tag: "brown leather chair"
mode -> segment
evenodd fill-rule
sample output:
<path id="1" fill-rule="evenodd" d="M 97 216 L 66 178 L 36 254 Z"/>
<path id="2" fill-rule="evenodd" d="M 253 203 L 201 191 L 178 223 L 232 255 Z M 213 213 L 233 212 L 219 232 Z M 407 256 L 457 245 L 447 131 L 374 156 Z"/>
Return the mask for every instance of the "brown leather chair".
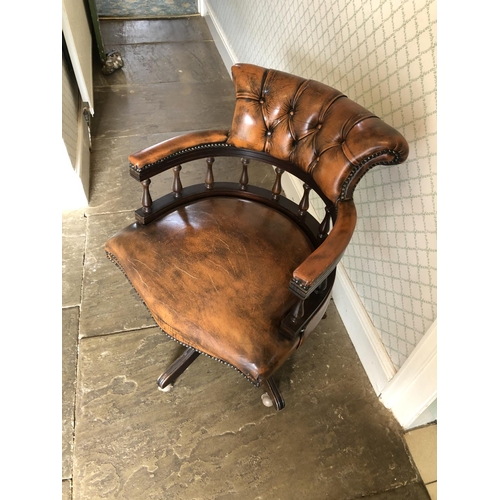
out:
<path id="1" fill-rule="evenodd" d="M 201 353 L 236 369 L 255 385 L 264 387 L 278 410 L 285 405 L 272 376 L 305 340 L 323 316 L 328 305 L 336 269 L 355 229 L 356 212 L 352 196 L 355 187 L 364 174 L 376 164 L 393 165 L 406 161 L 409 146 L 403 136 L 377 117 L 336 90 L 321 83 L 278 71 L 247 64 L 237 64 L 231 69 L 237 97 L 231 129 L 194 132 L 168 140 L 129 156 L 131 175 L 143 184 L 142 207 L 136 211 L 136 222 L 112 237 L 104 246 L 108 256 L 124 272 L 159 326 L 166 334 L 187 348 L 157 381 L 162 390 L 170 385 Z M 215 182 L 212 167 L 215 156 L 242 157 L 242 170 L 238 183 Z M 271 190 L 249 185 L 249 160 L 267 163 L 275 167 L 275 180 Z M 205 158 L 207 167 L 204 183 L 183 188 L 180 177 L 181 164 Z M 173 168 L 173 191 L 152 202 L 149 191 L 150 177 Z M 281 194 L 281 176 L 285 170 L 304 182 L 304 194 L 299 206 Z M 325 217 L 320 223 L 308 213 L 310 188 L 325 202 Z"/>

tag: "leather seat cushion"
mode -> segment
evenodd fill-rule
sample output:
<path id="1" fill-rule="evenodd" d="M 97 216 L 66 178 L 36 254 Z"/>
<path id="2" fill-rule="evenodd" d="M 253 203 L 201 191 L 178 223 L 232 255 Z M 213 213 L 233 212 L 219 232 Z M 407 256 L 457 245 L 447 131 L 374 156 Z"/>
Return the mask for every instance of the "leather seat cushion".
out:
<path id="1" fill-rule="evenodd" d="M 314 249 L 309 239 L 292 220 L 275 209 L 258 202 L 229 197 L 209 197 L 189 204 L 175 210 L 147 225 L 131 224 L 108 241 L 105 248 L 109 256 L 125 273 L 162 330 L 180 342 L 235 367 L 256 384 L 270 376 L 289 356 L 299 340 L 288 340 L 278 333 L 279 323 L 297 299 L 287 290 L 293 271 Z"/>

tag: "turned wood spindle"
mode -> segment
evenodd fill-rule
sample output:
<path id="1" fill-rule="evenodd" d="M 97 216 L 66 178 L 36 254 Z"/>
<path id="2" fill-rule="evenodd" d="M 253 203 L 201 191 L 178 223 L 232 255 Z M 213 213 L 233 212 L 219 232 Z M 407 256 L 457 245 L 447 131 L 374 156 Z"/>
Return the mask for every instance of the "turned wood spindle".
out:
<path id="1" fill-rule="evenodd" d="M 275 181 L 272 188 L 272 198 L 275 202 L 279 200 L 282 189 L 281 182 L 281 177 L 284 171 L 284 170 L 278 168 L 277 167 L 275 171 L 276 175 Z"/>
<path id="2" fill-rule="evenodd" d="M 328 208 L 325 208 L 325 216 L 321 223 L 319 227 L 318 234 L 318 238 L 321 242 L 322 241 L 327 237 L 330 227 L 330 213 Z"/>
<path id="3" fill-rule="evenodd" d="M 240 190 L 245 191 L 247 190 L 248 178 L 248 173 L 247 169 L 249 162 L 249 160 L 245 158 L 241 158 L 242 166 L 242 171 L 240 179 Z"/>
<path id="4" fill-rule="evenodd" d="M 304 315 L 304 300 L 300 299 L 299 299 L 297 303 L 296 303 L 292 312 L 292 316 L 291 320 L 293 323 L 297 323 Z"/>
<path id="5" fill-rule="evenodd" d="M 304 216 L 304 215 L 307 211 L 309 207 L 309 193 L 311 188 L 306 184 L 303 185 L 304 191 L 304 193 L 299 205 L 299 216 Z"/>
<path id="6" fill-rule="evenodd" d="M 182 185 L 180 178 L 180 170 L 181 172 L 183 166 L 179 165 L 174 167 L 173 166 L 174 178 L 172 188 L 173 194 L 174 192 L 174 197 L 178 198 L 181 194 L 183 188 Z"/>
<path id="7" fill-rule="evenodd" d="M 143 212 L 146 213 L 150 213 L 152 209 L 152 200 L 149 189 L 149 185 L 151 184 L 151 180 L 150 179 L 146 179 L 141 182 L 141 183 L 143 187 L 142 202 Z"/>
<path id="8" fill-rule="evenodd" d="M 207 167 L 207 169 L 205 181 L 205 185 L 207 190 L 211 190 L 213 188 L 214 178 L 212 168 L 214 161 L 214 159 L 215 158 L 211 157 L 206 159 Z"/>

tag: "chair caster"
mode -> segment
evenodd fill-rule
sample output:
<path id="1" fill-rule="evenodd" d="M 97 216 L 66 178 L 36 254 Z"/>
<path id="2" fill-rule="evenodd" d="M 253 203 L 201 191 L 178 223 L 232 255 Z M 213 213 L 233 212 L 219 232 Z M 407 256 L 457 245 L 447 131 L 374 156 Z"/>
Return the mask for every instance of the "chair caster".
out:
<path id="1" fill-rule="evenodd" d="M 261 397 L 263 404 L 267 407 L 275 406 L 276 410 L 279 411 L 285 407 L 285 403 L 275 382 L 273 378 L 271 377 L 263 381 L 263 385 L 266 392 Z"/>
<path id="2" fill-rule="evenodd" d="M 272 407 L 273 405 L 273 401 L 267 392 L 261 395 L 261 397 L 262 403 L 267 407 Z"/>
<path id="3" fill-rule="evenodd" d="M 159 385 L 157 389 L 163 392 L 171 392 L 173 388 L 173 384 L 169 384 L 162 388 Z"/>

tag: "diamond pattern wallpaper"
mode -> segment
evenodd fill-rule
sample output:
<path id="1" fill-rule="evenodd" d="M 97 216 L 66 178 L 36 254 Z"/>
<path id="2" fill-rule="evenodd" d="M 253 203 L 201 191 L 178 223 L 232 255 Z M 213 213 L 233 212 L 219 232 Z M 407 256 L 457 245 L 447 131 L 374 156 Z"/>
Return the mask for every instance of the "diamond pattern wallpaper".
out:
<path id="1" fill-rule="evenodd" d="M 437 226 L 436 217 L 437 110 L 436 103 L 436 0 L 253 0 L 207 0 L 206 4 L 237 60 L 282 70 L 329 84 L 372 111 L 403 134 L 410 144 L 410 156 L 403 165 L 374 167 L 358 184 L 354 196 L 358 214 L 357 229 L 342 262 L 397 370 L 399 369 L 437 316 L 436 239 Z M 319 198 L 312 198 L 312 204 L 321 217 L 324 212 Z"/>

